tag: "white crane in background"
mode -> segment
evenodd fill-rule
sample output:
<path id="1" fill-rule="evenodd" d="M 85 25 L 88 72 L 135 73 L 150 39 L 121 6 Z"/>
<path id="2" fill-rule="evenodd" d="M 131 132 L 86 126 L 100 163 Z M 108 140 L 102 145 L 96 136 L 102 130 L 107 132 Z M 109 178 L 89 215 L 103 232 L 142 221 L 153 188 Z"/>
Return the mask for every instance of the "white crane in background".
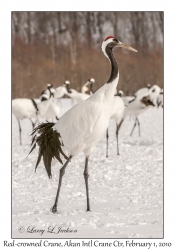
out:
<path id="1" fill-rule="evenodd" d="M 95 79 L 93 78 L 92 78 L 88 79 L 88 80 L 83 86 L 81 89 L 81 92 L 84 93 L 85 93 L 89 90 L 90 91 L 90 95 L 94 94 L 93 93 L 93 84 L 95 83 Z M 86 87 L 89 85 L 90 85 L 90 88 Z"/>
<path id="2" fill-rule="evenodd" d="M 45 120 L 54 122 L 59 119 L 58 116 L 60 112 L 60 108 L 57 104 L 53 102 L 53 99 L 51 103 L 50 101 L 50 104 L 44 116 Z M 48 90 L 47 88 L 47 92 L 45 91 L 42 95 L 41 101 L 48 100 L 51 96 L 55 97 L 55 93 L 56 91 L 52 86 L 51 84 L 51 86 L 47 84 Z M 43 97 L 44 94 L 44 99 Z"/>
<path id="3" fill-rule="evenodd" d="M 59 120 L 60 107 L 55 103 L 54 104 L 53 99 L 50 103 L 50 104 L 44 116 L 45 120 L 49 121 L 54 122 L 57 120 Z M 50 89 L 50 96 L 53 95 L 51 96 L 55 96 L 55 89 Z"/>
<path id="4" fill-rule="evenodd" d="M 43 159 L 45 168 L 50 179 L 51 176 L 51 162 L 54 157 L 61 163 L 60 153 L 66 158 L 66 162 L 60 170 L 60 173 L 58 187 L 54 205 L 51 209 L 53 213 L 57 213 L 57 205 L 61 187 L 62 179 L 66 168 L 71 159 L 83 151 L 86 158 L 85 163 L 84 176 L 86 189 L 87 203 L 87 211 L 90 211 L 89 191 L 88 184 L 88 160 L 90 155 L 92 154 L 95 143 L 101 139 L 107 128 L 113 108 L 115 90 L 118 84 L 119 76 L 118 64 L 112 52 L 114 47 L 120 47 L 137 52 L 137 51 L 121 42 L 112 36 L 108 36 L 102 44 L 102 50 L 105 56 L 109 59 L 111 66 L 111 74 L 108 81 L 92 95 L 86 100 L 79 103 L 70 109 L 55 123 L 44 123 L 35 128 L 33 132 L 34 137 L 33 146 L 30 152 L 31 153 L 38 143 L 39 148 L 38 157 L 35 170 L 43 156 Z M 68 158 L 64 153 L 62 148 L 63 144 L 68 153 Z"/>
<path id="5" fill-rule="evenodd" d="M 122 98 L 123 94 L 123 91 L 119 90 L 121 91 L 118 91 L 118 93 L 114 95 L 114 101 L 112 113 L 110 119 L 115 121 L 116 125 L 116 133 L 117 149 L 117 155 L 119 155 L 119 151 L 118 136 L 118 131 L 119 133 L 118 127 L 120 122 L 122 118 L 125 107 L 125 106 L 124 102 Z M 108 144 L 109 136 L 108 129 L 107 127 L 106 136 L 106 157 L 108 157 Z"/>
<path id="6" fill-rule="evenodd" d="M 50 97 L 52 92 L 53 94 L 54 90 L 54 89 L 52 84 L 48 83 L 47 85 L 47 89 L 42 91 L 41 95 L 40 96 L 40 100 L 43 101 L 48 100 Z"/>
<path id="7" fill-rule="evenodd" d="M 158 85 L 153 85 L 148 88 L 144 88 L 140 89 L 134 94 L 135 98 L 139 98 L 140 99 L 145 96 L 148 96 L 149 94 L 151 101 L 153 101 L 155 105 L 157 100 L 157 99 L 160 93 L 161 89 Z"/>
<path id="8" fill-rule="evenodd" d="M 125 108 L 122 119 L 119 124 L 118 126 L 118 130 L 119 130 L 125 118 L 129 115 L 133 115 L 135 118 L 135 122 L 132 130 L 130 134 L 131 137 L 132 135 L 132 134 L 137 124 L 138 124 L 139 136 L 141 136 L 140 127 L 140 123 L 138 117 L 139 115 L 143 113 L 151 106 L 155 106 L 151 99 L 149 95 L 140 98 L 136 98 L 132 100 L 128 100 L 131 99 L 127 97 L 123 97 L 124 102 L 126 107 Z"/>
<path id="9" fill-rule="evenodd" d="M 134 95 L 136 97 L 141 97 L 147 95 L 148 92 L 151 87 L 151 85 L 149 84 L 147 84 L 147 87 L 142 88 L 136 91 Z"/>
<path id="10" fill-rule="evenodd" d="M 31 122 L 34 129 L 35 124 L 44 116 L 47 111 L 47 110 L 49 107 L 53 97 L 51 96 L 52 97 L 47 100 L 43 101 L 39 103 L 35 103 L 37 102 L 33 99 L 21 98 L 13 99 L 12 102 L 12 112 L 13 114 L 16 118 L 18 122 L 19 127 L 19 131 L 20 145 L 22 145 L 21 135 L 22 131 L 20 123 L 20 119 L 21 120 L 27 117 Z M 36 121 L 34 122 L 32 121 L 33 117 Z"/>
<path id="11" fill-rule="evenodd" d="M 89 89 L 87 86 L 89 84 L 88 80 L 82 87 L 81 89 L 81 93 L 85 94 Z"/>
<path id="12" fill-rule="evenodd" d="M 61 98 L 65 95 L 67 91 L 66 90 L 66 85 L 64 81 L 63 85 L 56 88 L 55 87 L 55 91 L 54 95 L 55 99 L 59 100 L 61 105 Z"/>
<path id="13" fill-rule="evenodd" d="M 161 90 L 161 88 L 157 85 L 153 85 L 149 90 L 148 96 L 149 94 L 150 99 L 154 104 L 156 107 L 157 98 L 159 97 Z"/>
<path id="14" fill-rule="evenodd" d="M 64 82 L 66 83 L 66 95 L 73 99 L 76 103 L 78 103 L 85 100 L 91 96 L 88 94 L 79 92 L 74 89 L 70 89 L 69 87 L 70 83 L 69 81 Z M 90 83 L 90 92 L 92 92 L 92 86 L 95 81 L 92 77 L 92 81 L 90 78 L 88 81 L 84 86 L 84 91 L 86 87 L 87 88 L 89 87 L 87 87 Z"/>

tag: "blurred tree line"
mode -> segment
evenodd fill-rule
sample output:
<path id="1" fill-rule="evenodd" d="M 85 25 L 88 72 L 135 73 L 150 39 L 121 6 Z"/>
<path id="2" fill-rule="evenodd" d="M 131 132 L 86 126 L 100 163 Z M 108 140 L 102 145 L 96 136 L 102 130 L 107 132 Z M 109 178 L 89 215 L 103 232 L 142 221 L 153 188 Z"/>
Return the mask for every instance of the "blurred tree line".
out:
<path id="1" fill-rule="evenodd" d="M 71 87 L 80 91 L 82 85 L 91 77 L 95 78 L 96 82 L 94 88 L 97 89 L 107 81 L 110 73 L 110 67 L 109 62 L 104 56 L 101 50 L 101 42 L 109 35 L 113 35 L 123 42 L 137 49 L 139 53 L 134 53 L 120 48 L 113 50 L 119 65 L 120 76 L 118 90 L 123 90 L 126 95 L 132 95 L 139 88 L 143 87 L 149 83 L 158 85 L 163 88 L 163 12 L 12 12 L 12 98 L 23 97 L 34 98 L 38 98 L 42 90 L 46 88 L 46 83 L 51 83 L 56 87 L 62 85 L 65 80 L 71 81 Z"/>

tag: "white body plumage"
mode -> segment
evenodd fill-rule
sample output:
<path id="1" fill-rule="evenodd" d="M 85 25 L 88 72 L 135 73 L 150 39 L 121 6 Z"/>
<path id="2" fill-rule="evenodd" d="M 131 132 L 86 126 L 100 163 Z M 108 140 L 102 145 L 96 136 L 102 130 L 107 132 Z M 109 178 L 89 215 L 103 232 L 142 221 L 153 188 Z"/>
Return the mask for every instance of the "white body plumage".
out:
<path id="1" fill-rule="evenodd" d="M 12 100 L 12 112 L 15 116 L 17 119 L 18 120 L 22 120 L 20 119 L 26 118 L 30 119 L 35 118 L 37 119 L 43 117 L 46 113 L 49 107 L 52 100 L 52 96 L 51 98 L 45 101 L 38 103 L 37 104 L 38 112 L 33 104 L 31 99 L 23 98 L 19 98 Z"/>
<path id="2" fill-rule="evenodd" d="M 109 120 L 112 112 L 114 100 L 114 93 L 118 83 L 118 76 L 112 83 L 103 85 L 102 87 L 86 100 L 76 105 L 70 110 L 65 113 L 55 125 L 54 127 L 61 136 L 64 145 L 72 156 L 79 154 L 83 150 L 86 156 L 87 156 L 91 153 L 92 149 L 91 149 L 98 140 L 102 137 L 106 130 L 108 126 Z"/>
<path id="3" fill-rule="evenodd" d="M 44 118 L 48 121 L 56 122 L 54 121 L 57 119 L 58 119 L 60 111 L 60 107 L 56 104 L 57 103 L 51 102 L 48 108 L 46 114 L 45 112 Z"/>
<path id="4" fill-rule="evenodd" d="M 72 157 L 83 151 L 86 157 L 84 175 L 86 188 L 87 204 L 87 211 L 90 211 L 88 180 L 88 160 L 93 151 L 93 148 L 96 142 L 102 137 L 106 130 L 112 113 L 114 102 L 114 95 L 118 82 L 119 76 L 117 63 L 112 53 L 112 49 L 117 46 L 126 48 L 130 50 L 137 51 L 132 48 L 120 42 L 112 36 L 108 36 L 102 44 L 102 50 L 109 59 L 111 64 L 111 74 L 109 79 L 106 84 L 105 84 L 92 95 L 84 101 L 82 101 L 69 110 L 60 118 L 56 124 L 50 123 L 40 124 L 33 132 L 34 135 L 33 146 L 30 152 L 35 148 L 37 143 L 40 148 L 36 165 L 36 169 L 43 155 L 44 165 L 49 177 L 51 177 L 51 163 L 55 156 L 62 164 L 60 157 L 61 153 L 67 160 L 60 170 L 60 174 L 58 187 L 54 205 L 52 209 L 53 214 L 57 212 L 57 205 L 61 187 L 62 179 L 66 168 Z M 68 152 L 68 158 L 65 154 L 62 149 L 63 143 Z M 38 131 L 40 135 L 37 139 L 36 134 Z M 69 85 L 69 82 L 65 83 Z"/>
<path id="5" fill-rule="evenodd" d="M 154 85 L 152 86 L 148 89 L 149 88 L 142 88 L 138 90 L 135 94 L 136 98 L 140 99 L 145 96 L 148 96 L 149 94 L 150 100 L 152 100 L 155 104 L 155 102 L 157 99 L 160 93 L 161 89 L 158 85 Z"/>
<path id="6" fill-rule="evenodd" d="M 119 96 L 115 96 L 114 99 L 114 101 L 112 113 L 110 119 L 115 120 L 117 124 L 119 123 L 123 115 L 123 113 L 125 109 L 125 105 L 123 99 Z"/>
<path id="7" fill-rule="evenodd" d="M 147 106 L 139 101 L 142 99 L 137 98 L 133 101 L 129 103 L 133 98 L 134 100 L 134 97 L 123 97 L 124 102 L 126 106 L 126 107 L 123 114 L 123 118 L 124 118 L 129 115 L 134 115 L 136 117 L 146 111 L 149 107 L 150 106 Z"/>
<path id="8" fill-rule="evenodd" d="M 23 98 L 16 98 L 18 99 L 13 99 L 12 102 L 12 112 L 17 119 L 18 120 L 22 120 L 20 119 L 26 118 L 30 119 L 33 118 L 37 118 L 36 111 L 36 109 L 33 104 L 31 99 Z"/>
<path id="9" fill-rule="evenodd" d="M 81 102 L 85 100 L 91 96 L 85 93 L 81 93 L 73 89 L 70 89 L 71 93 L 69 93 L 66 89 L 66 93 L 65 94 L 71 98 L 77 103 Z"/>
<path id="10" fill-rule="evenodd" d="M 18 122 L 19 128 L 20 144 L 22 144 L 21 135 L 21 131 L 20 120 L 24 119 L 25 118 L 29 119 L 32 123 L 33 129 L 35 125 L 35 124 L 40 121 L 41 117 L 43 117 L 47 111 L 51 102 L 51 98 L 45 101 L 41 102 L 37 104 L 36 103 L 34 100 L 25 98 L 19 98 L 12 100 L 12 112 L 16 118 Z M 36 119 L 34 124 L 32 120 L 33 118 Z"/>
<path id="11" fill-rule="evenodd" d="M 63 97 L 64 95 L 65 93 L 66 95 L 66 90 L 65 86 L 61 86 L 56 88 L 54 93 L 54 97 L 58 99 Z"/>

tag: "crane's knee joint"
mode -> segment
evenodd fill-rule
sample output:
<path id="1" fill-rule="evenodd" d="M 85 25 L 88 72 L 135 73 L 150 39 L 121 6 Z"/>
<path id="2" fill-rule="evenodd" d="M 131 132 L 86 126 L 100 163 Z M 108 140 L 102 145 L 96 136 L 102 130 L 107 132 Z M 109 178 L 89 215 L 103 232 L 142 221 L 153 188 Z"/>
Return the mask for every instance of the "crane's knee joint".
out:
<path id="1" fill-rule="evenodd" d="M 60 170 L 60 174 L 62 177 L 65 173 L 65 170 L 66 169 L 62 168 Z"/>
<path id="2" fill-rule="evenodd" d="M 88 179 L 89 175 L 87 172 L 84 172 L 84 178 Z"/>

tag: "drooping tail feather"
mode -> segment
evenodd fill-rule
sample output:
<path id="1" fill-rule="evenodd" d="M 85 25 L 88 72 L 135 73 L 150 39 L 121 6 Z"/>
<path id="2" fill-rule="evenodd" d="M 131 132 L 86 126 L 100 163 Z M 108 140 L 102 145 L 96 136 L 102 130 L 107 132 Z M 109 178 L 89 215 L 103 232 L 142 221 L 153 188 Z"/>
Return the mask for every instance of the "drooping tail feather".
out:
<path id="1" fill-rule="evenodd" d="M 51 164 L 52 160 L 54 157 L 62 164 L 63 164 L 61 159 L 60 156 L 60 152 L 64 157 L 65 159 L 69 159 L 68 158 L 64 153 L 61 147 L 63 145 L 60 140 L 60 134 L 55 130 L 53 130 L 53 125 L 54 127 L 55 123 L 46 122 L 39 125 L 34 129 L 31 135 L 34 135 L 32 142 L 32 148 L 29 153 L 30 154 L 36 146 L 36 143 L 39 147 L 39 149 L 38 158 L 36 163 L 35 170 L 36 172 L 36 170 L 41 160 L 41 159 L 43 155 L 43 160 L 45 168 L 49 177 L 50 179 L 52 175 L 51 172 Z M 39 135 L 39 136 L 36 135 L 40 134 Z"/>

